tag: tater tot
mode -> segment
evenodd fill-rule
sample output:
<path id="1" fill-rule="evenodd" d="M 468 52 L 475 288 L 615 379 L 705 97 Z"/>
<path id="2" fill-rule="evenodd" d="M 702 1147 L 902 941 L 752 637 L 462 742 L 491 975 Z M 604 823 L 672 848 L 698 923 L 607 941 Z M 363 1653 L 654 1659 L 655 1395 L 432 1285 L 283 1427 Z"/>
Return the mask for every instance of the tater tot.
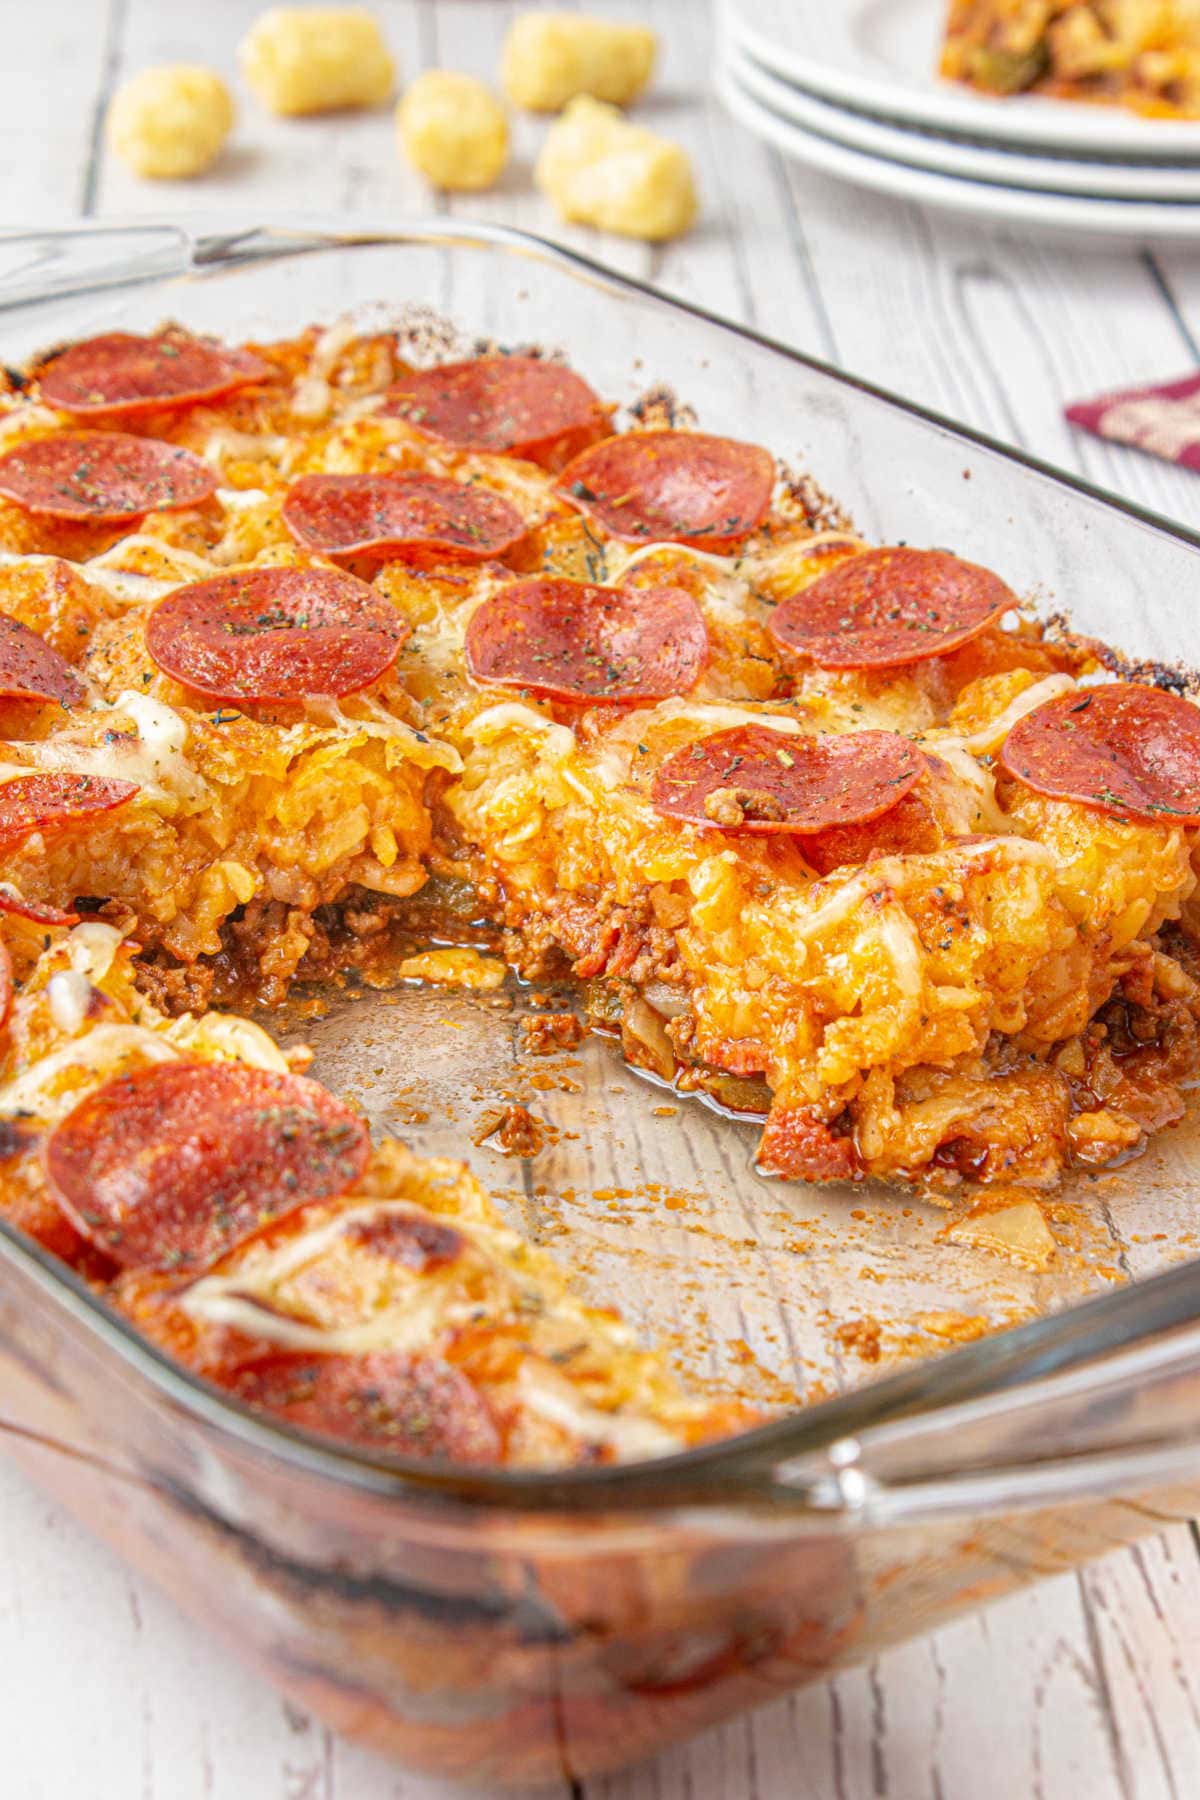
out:
<path id="1" fill-rule="evenodd" d="M 107 118 L 107 140 L 114 153 L 138 176 L 155 179 L 177 179 L 197 176 L 209 168 L 218 156 L 232 128 L 236 112 L 228 88 L 217 74 L 200 66 L 170 65 L 143 69 L 123 84 L 113 98 Z"/>
<path id="2" fill-rule="evenodd" d="M 535 169 L 535 179 L 565 220 L 583 223 L 620 234 L 652 240 L 668 239 L 686 231 L 695 219 L 698 204 L 690 161 L 682 147 L 626 120 L 618 109 L 583 96 L 573 101 L 549 131 Z"/>
<path id="3" fill-rule="evenodd" d="M 532 12 L 519 15 L 507 35 L 502 56 L 501 81 L 509 100 L 516 106 L 537 111 L 557 111 L 581 94 L 621 106 L 629 103 L 646 87 L 653 69 L 657 47 L 656 34 L 646 26 L 621 24 L 570 13 Z"/>
<path id="4" fill-rule="evenodd" d="M 397 106 L 396 123 L 400 147 L 410 162 L 432 183 L 442 189 L 482 190 L 494 184 L 508 159 L 509 138 L 505 108 L 483 82 L 468 74 L 432 69 L 417 77 Z"/>
<path id="5" fill-rule="evenodd" d="M 240 68 L 248 86 L 270 111 L 284 116 L 320 113 L 339 109 L 375 107 L 386 102 L 394 89 L 396 68 L 373 13 L 362 7 L 328 8 L 274 7 L 259 17 L 243 40 L 239 52 Z"/>

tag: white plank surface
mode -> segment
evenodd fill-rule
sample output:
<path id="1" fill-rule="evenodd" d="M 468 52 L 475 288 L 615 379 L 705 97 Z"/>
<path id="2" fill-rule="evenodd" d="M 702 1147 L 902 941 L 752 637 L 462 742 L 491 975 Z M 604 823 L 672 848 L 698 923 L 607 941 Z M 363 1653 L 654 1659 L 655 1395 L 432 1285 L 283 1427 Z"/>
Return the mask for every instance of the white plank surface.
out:
<path id="1" fill-rule="evenodd" d="M 555 227 L 527 178 L 544 125 L 518 120 L 514 166 L 494 194 L 447 202 L 432 196 L 396 156 L 388 113 L 295 123 L 267 120 L 246 96 L 236 144 L 203 182 L 140 186 L 99 150 L 102 107 L 116 80 L 149 61 L 204 60 L 234 76 L 236 41 L 259 8 L 256 0 L 206 0 L 205 6 L 162 6 L 158 0 L 0 0 L 6 76 L 0 119 L 0 190 L 5 224 L 74 213 L 184 215 L 188 209 L 264 218 L 281 211 L 462 213 L 539 229 L 1059 462 L 1152 508 L 1200 525 L 1200 478 L 1067 431 L 1063 402 L 1101 389 L 1190 371 L 1200 335 L 1200 253 L 1094 250 L 968 226 L 830 184 L 784 162 L 726 119 L 708 90 L 712 50 L 705 6 L 686 0 L 605 0 L 603 11 L 652 21 L 668 46 L 662 79 L 641 115 L 686 142 L 696 160 L 706 211 L 697 232 L 660 250 Z M 1200 1566 L 1194 1529 L 1182 1527 L 899 1650 L 877 1664 L 720 1728 L 632 1773 L 575 1790 L 593 1800 L 791 1800 L 999 1800 L 1072 1794 L 1084 1800 L 1184 1800 L 1200 1792 Z M 194 1632 L 176 1611 L 0 1462 L 0 1715 L 5 1800 L 430 1800 L 444 1788 L 369 1758 L 290 1709 Z M 501 35 L 516 8 L 493 0 L 393 0 L 379 6 L 406 76 L 435 63 L 493 74 Z"/>

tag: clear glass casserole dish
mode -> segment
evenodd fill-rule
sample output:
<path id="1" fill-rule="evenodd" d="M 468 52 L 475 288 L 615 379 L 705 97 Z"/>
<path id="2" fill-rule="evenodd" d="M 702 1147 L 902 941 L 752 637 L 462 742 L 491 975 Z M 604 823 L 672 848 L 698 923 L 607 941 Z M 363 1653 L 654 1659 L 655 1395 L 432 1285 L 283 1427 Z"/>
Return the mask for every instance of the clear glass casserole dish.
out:
<path id="1" fill-rule="evenodd" d="M 1188 1127 L 1067 1199 L 1054 1215 L 1054 1260 L 1025 1269 L 940 1230 L 936 1210 L 891 1197 L 767 1184 L 752 1172 L 750 1131 L 689 1101 L 673 1109 L 597 1040 L 533 1075 L 514 1048 L 523 996 L 436 995 L 349 995 L 304 1027 L 325 1081 L 427 1153 L 465 1155 L 526 1232 L 565 1252 L 595 1299 L 618 1298 L 630 1321 L 677 1351 L 694 1379 L 783 1407 L 777 1421 L 733 1440 L 653 1463 L 551 1474 L 473 1473 L 358 1456 L 262 1421 L 166 1361 L 52 1259 L 0 1223 L 0 1420 L 10 1454 L 300 1703 L 404 1762 L 497 1785 L 585 1774 L 634 1759 L 729 1712 L 860 1659 L 953 1614 L 1200 1509 L 1200 1273 L 1184 1260 L 1197 1155 Z M 341 234 L 327 227 L 231 233 L 195 244 L 166 227 L 0 239 L 0 351 L 10 363 L 65 337 L 176 320 L 231 337 L 275 335 L 358 308 L 389 319 L 425 306 L 474 339 L 561 347 L 604 396 L 627 403 L 664 380 L 709 429 L 758 440 L 809 472 L 871 539 L 947 544 L 1140 658 L 1200 662 L 1200 628 L 1189 605 L 1200 540 L 803 358 L 518 233 L 395 225 Z M 539 1157 L 518 1167 L 472 1141 L 496 1096 L 522 1090 L 553 1128 Z M 879 1355 L 913 1365 L 868 1381 Z M 990 1332 L 928 1361 L 913 1353 Z"/>

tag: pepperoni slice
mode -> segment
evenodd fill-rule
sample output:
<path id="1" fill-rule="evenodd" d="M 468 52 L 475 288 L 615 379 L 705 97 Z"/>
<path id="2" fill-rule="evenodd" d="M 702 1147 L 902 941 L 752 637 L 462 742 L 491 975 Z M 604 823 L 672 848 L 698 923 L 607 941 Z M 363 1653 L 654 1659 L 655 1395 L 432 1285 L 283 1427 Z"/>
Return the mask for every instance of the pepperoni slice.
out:
<path id="1" fill-rule="evenodd" d="M 126 418 L 168 407 L 189 406 L 221 397 L 267 378 L 272 371 L 258 356 L 169 328 L 153 337 L 113 331 L 74 344 L 42 366 L 38 375 L 43 401 L 61 411 L 91 419 Z"/>
<path id="2" fill-rule="evenodd" d="M 167 511 L 196 506 L 211 496 L 217 486 L 215 474 L 202 459 L 182 447 L 154 439 L 113 432 L 60 433 L 18 445 L 0 456 L 0 493 L 31 514 L 96 524 L 129 523 L 152 511 Z"/>
<path id="3" fill-rule="evenodd" d="M 804 860 L 822 876 L 841 866 L 864 864 L 873 853 L 906 856 L 932 853 L 946 841 L 934 810 L 922 792 L 912 790 L 885 814 L 869 822 L 837 825 L 806 838 L 803 849 Z"/>
<path id="4" fill-rule="evenodd" d="M 384 1351 L 364 1354 L 308 1354 L 281 1352 L 242 1366 L 231 1384 L 236 1395 L 250 1406 L 267 1410 L 303 1429 L 401 1456 L 444 1459 L 470 1463 L 494 1463 L 500 1459 L 502 1444 L 496 1422 L 485 1398 L 465 1375 L 441 1360 Z"/>
<path id="5" fill-rule="evenodd" d="M 269 567 L 223 576 L 178 588 L 157 604 L 146 623 L 146 647 L 160 670 L 216 702 L 290 702 L 312 697 L 346 695 L 371 685 L 391 667 L 411 629 L 392 606 L 361 580 L 337 570 Z"/>
<path id="6" fill-rule="evenodd" d="M 362 1175 L 369 1156 L 369 1136 L 361 1120 L 317 1083 L 306 1078 L 229 1062 L 195 1063 L 159 1063 L 113 1079 L 89 1095 L 50 1133 L 43 1151 L 52 1196 L 81 1234 L 124 1267 L 166 1270 L 204 1268 L 271 1221 L 307 1203 L 340 1195 Z"/>
<path id="7" fill-rule="evenodd" d="M 494 356 L 453 363 L 407 375 L 389 390 L 381 413 L 403 418 L 427 434 L 463 449 L 513 454 L 551 470 L 558 469 L 579 450 L 605 436 L 609 429 L 607 413 L 597 395 L 576 373 L 560 365 L 525 356 Z"/>
<path id="8" fill-rule="evenodd" d="M 306 549 L 334 559 L 375 552 L 411 562 L 442 560 L 474 562 L 503 557 L 525 534 L 525 522 L 513 506 L 490 490 L 423 473 L 395 474 L 307 475 L 292 486 L 283 505 L 282 518 L 293 538 Z"/>
<path id="9" fill-rule="evenodd" d="M 505 585 L 475 610 L 468 627 L 465 645 L 468 670 L 476 680 L 566 700 L 625 704 L 685 693 L 693 687 L 707 660 L 709 645 L 705 621 L 694 599 L 681 588 L 669 586 L 648 590 L 618 589 L 575 582 L 564 578 L 534 578 Z"/>
<path id="10" fill-rule="evenodd" d="M 665 430 L 629 433 L 612 437 L 574 458 L 557 479 L 556 487 L 611 534 L 628 541 L 673 541 L 721 553 L 759 527 L 769 507 L 776 467 L 768 451 L 748 443 L 696 433 Z"/>
<path id="11" fill-rule="evenodd" d="M 0 882 L 0 912 L 22 917 L 34 923 L 57 926 L 69 926 L 78 923 L 79 917 L 77 913 L 63 910 L 38 902 L 26 900 L 11 883 Z"/>
<path id="12" fill-rule="evenodd" d="M 870 821 L 891 810 L 913 787 L 927 767 L 923 754 L 905 737 L 875 730 L 807 737 L 785 734 L 760 725 L 744 725 L 701 739 L 673 754 L 659 769 L 650 795 L 659 814 L 680 818 L 700 827 L 750 834 L 815 834 L 833 826 Z"/>
<path id="13" fill-rule="evenodd" d="M 999 751 L 998 764 L 1008 774 L 1043 795 L 1073 801 L 1115 817 L 1186 826 L 1200 825 L 1200 708 L 1183 698 L 1153 687 L 1120 683 L 1056 697 L 1019 719 Z"/>
<path id="14" fill-rule="evenodd" d="M 0 612 L 0 699 L 43 701 L 60 704 L 65 707 L 78 706 L 86 699 L 86 690 L 73 670 L 61 655 L 36 632 L 12 616 Z"/>
<path id="15" fill-rule="evenodd" d="M 17 777 L 0 785 L 0 851 L 14 847 L 36 832 L 55 834 L 96 813 L 114 809 L 130 799 L 138 790 L 136 785 L 124 780 L 55 771 Z"/>
<path id="16" fill-rule="evenodd" d="M 767 629 L 780 645 L 826 669 L 890 668 L 949 653 L 980 634 L 1018 601 L 1006 584 L 990 571 L 941 551 L 894 547 L 873 550 L 851 557 L 777 606 Z"/>

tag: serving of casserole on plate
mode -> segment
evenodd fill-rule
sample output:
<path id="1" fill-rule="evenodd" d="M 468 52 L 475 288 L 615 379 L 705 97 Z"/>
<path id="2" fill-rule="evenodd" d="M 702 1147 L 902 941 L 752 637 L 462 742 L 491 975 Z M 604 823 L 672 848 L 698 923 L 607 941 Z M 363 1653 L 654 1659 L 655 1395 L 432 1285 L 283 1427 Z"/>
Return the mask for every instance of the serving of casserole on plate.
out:
<path id="1" fill-rule="evenodd" d="M 942 74 L 993 94 L 1040 93 L 1062 99 L 1125 105 L 1146 115 L 1170 119 L 1195 118 L 1200 111 L 1200 9 L 1193 0 L 951 0 L 941 63 Z"/>
<path id="2" fill-rule="evenodd" d="M 1181 593 L 1195 554 L 1185 541 L 860 389 L 503 233 L 452 243 L 415 231 L 402 245 L 268 240 L 262 267 L 54 302 L 13 321 L 0 452 L 3 1266 L 12 1285 L 11 1422 L 93 1459 L 96 1519 L 293 1690 L 341 1723 L 429 1766 L 521 1776 L 612 1761 L 618 1714 L 621 1756 L 849 1655 L 1135 1528 L 1104 1496 L 1148 1483 L 1132 1471 L 1095 1481 L 1066 1541 L 1048 1504 L 994 1555 L 985 1521 L 1005 1482 L 910 1556 L 879 1512 L 865 1538 L 845 1530 L 867 1490 L 827 1479 L 871 1422 L 969 1397 L 1027 1340 L 985 1334 L 1184 1256 L 1189 1139 L 1170 1145 L 1197 1062 L 1192 848 L 1200 819 L 1200 732 L 1173 624 L 1131 607 L 1132 595 Z M 875 1369 L 979 1338 L 972 1349 L 839 1400 Z M 574 355 L 542 348 L 569 294 Z M 450 299 L 468 335 L 402 300 Z"/>

